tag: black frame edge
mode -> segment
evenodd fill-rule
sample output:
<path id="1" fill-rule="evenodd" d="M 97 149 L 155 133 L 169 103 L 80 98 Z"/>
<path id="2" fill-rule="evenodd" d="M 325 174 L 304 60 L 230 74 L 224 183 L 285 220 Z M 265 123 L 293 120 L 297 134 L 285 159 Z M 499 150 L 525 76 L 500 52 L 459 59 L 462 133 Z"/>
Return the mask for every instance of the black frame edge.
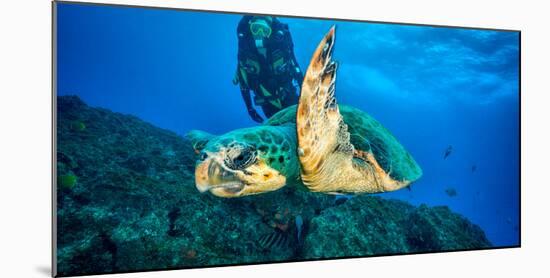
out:
<path id="1" fill-rule="evenodd" d="M 51 271 L 50 275 L 53 277 L 58 277 L 57 268 L 57 181 L 57 139 L 56 137 L 57 125 L 57 66 L 57 2 L 55 0 L 51 2 L 51 50 L 51 98 L 52 120 L 51 125 L 52 129 L 51 138 L 52 149 L 51 182 L 52 221 L 51 234 Z"/>

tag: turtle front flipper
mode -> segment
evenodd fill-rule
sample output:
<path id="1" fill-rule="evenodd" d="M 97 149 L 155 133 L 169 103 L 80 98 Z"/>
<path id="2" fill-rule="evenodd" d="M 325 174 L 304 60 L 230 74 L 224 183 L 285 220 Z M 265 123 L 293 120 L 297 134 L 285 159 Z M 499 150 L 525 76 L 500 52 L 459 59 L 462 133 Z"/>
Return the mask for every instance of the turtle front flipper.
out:
<path id="1" fill-rule="evenodd" d="M 298 146 L 297 152 L 301 168 L 301 177 L 303 183 L 310 191 L 330 193 L 375 193 L 396 190 L 406 186 L 411 182 L 404 180 L 395 180 L 380 166 L 372 152 L 356 150 L 350 141 L 350 134 L 341 114 L 334 95 L 337 64 L 331 60 L 335 39 L 335 30 L 333 26 L 320 43 L 314 53 L 304 79 L 299 100 L 296 117 Z"/>

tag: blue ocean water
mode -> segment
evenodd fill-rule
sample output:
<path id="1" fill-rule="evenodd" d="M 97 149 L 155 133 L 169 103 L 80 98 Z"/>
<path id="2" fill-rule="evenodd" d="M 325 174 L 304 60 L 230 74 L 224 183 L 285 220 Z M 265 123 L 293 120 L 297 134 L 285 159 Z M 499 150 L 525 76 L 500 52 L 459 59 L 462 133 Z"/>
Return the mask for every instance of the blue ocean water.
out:
<path id="1" fill-rule="evenodd" d="M 337 27 L 335 57 L 340 64 L 335 92 L 339 102 L 357 107 L 369 113 L 387 127 L 412 154 L 423 170 L 424 176 L 409 189 L 380 195 L 386 198 L 402 199 L 413 204 L 446 205 L 480 226 L 495 246 L 519 245 L 519 33 L 511 32 L 304 19 L 279 17 L 281 21 L 289 25 L 295 47 L 295 53 L 303 71 L 307 68 L 311 54 L 326 31 L 333 25 Z M 79 95 L 87 104 L 134 115 L 155 125 L 183 135 L 193 128 L 220 134 L 238 128 L 256 125 L 249 117 L 238 87 L 232 84 L 237 62 L 237 44 L 236 27 L 241 15 L 69 4 L 58 4 L 57 9 L 57 95 Z M 444 160 L 444 151 L 451 145 L 453 152 Z M 445 193 L 448 188 L 456 189 L 456 197 Z"/>

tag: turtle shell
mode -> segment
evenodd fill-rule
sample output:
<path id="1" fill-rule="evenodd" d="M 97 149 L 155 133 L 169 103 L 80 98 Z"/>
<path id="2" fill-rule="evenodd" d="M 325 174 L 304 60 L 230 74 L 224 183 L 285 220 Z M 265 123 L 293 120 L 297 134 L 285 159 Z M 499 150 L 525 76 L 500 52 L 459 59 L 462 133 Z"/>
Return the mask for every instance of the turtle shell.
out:
<path id="1" fill-rule="evenodd" d="M 392 179 L 400 181 L 414 181 L 420 178 L 422 174 L 422 170 L 410 154 L 386 128 L 371 116 L 359 109 L 344 105 L 339 105 L 340 112 L 348 128 L 350 135 L 350 141 L 356 150 L 372 153 L 381 167 L 389 174 Z M 274 126 L 288 124 L 295 124 L 296 118 L 296 105 L 285 108 L 274 115 L 264 124 Z"/>
<path id="2" fill-rule="evenodd" d="M 296 122 L 296 113 L 297 105 L 293 105 L 281 110 L 268 119 L 263 125 L 276 126 L 287 124 L 295 124 Z"/>

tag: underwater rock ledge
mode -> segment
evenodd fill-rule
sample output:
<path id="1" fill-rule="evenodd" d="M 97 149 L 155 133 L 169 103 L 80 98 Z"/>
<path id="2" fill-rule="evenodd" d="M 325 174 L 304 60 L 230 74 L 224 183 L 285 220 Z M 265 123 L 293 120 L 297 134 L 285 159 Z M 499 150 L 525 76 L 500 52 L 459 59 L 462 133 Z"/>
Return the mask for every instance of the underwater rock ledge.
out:
<path id="1" fill-rule="evenodd" d="M 57 159 L 58 275 L 69 275 L 170 268 L 175 268 L 336 257 L 481 248 L 491 247 L 483 231 L 463 217 L 450 211 L 447 207 L 414 207 L 406 202 L 365 195 L 360 196 L 343 203 L 335 202 L 334 196 L 286 188 L 275 192 L 235 199 L 223 199 L 200 193 L 195 189 L 194 178 L 195 153 L 186 139 L 172 132 L 158 128 L 135 117 L 88 106 L 76 96 L 57 97 Z"/>
<path id="2" fill-rule="evenodd" d="M 416 207 L 399 200 L 387 200 L 379 197 L 361 196 L 352 199 L 341 206 L 326 209 L 317 217 L 311 219 L 310 230 L 305 242 L 304 257 L 311 258 L 323 258 L 388 254 L 410 253 L 487 248 L 491 246 L 484 233 L 478 226 L 473 224 L 463 217 L 450 211 L 447 206 L 431 207 L 424 205 Z"/>

